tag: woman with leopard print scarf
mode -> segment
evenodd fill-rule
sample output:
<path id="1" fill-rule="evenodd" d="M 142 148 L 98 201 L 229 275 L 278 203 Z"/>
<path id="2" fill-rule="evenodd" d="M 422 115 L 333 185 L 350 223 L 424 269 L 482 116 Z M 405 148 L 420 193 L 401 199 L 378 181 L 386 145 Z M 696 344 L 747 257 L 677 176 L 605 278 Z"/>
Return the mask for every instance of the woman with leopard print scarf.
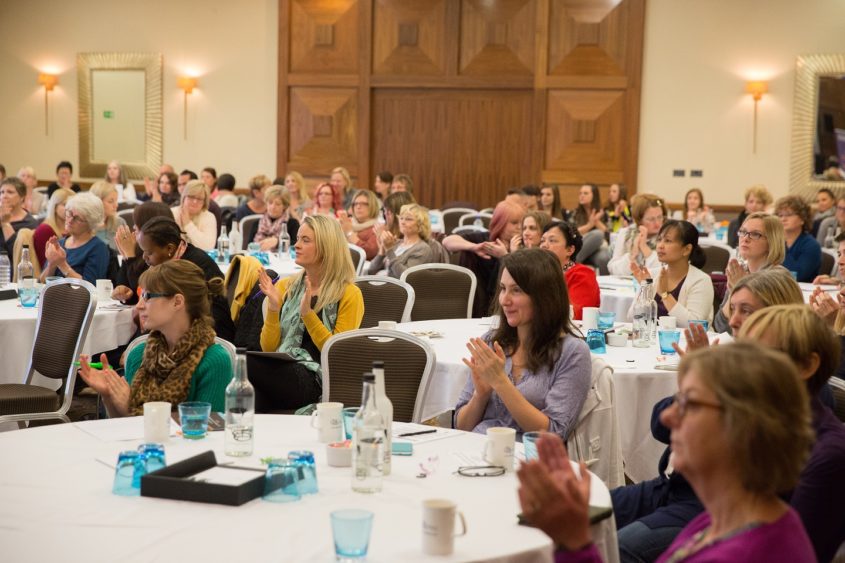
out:
<path id="1" fill-rule="evenodd" d="M 142 415 L 144 402 L 157 401 L 170 402 L 173 407 L 184 401 L 202 401 L 211 403 L 213 411 L 224 411 L 225 388 L 231 379 L 232 367 L 229 355 L 224 348 L 214 342 L 215 334 L 210 313 L 210 301 L 213 295 L 222 293 L 222 280 L 215 278 L 206 282 L 201 269 L 193 263 L 183 260 L 174 260 L 152 267 L 141 276 L 139 283 L 143 289 L 137 307 L 141 320 L 151 332 L 147 341 L 133 348 L 126 360 L 125 380 L 109 368 L 98 370 L 90 367 L 87 356 L 81 356 L 80 377 L 101 396 L 111 417 Z M 102 363 L 107 366 L 107 360 L 103 354 Z"/>

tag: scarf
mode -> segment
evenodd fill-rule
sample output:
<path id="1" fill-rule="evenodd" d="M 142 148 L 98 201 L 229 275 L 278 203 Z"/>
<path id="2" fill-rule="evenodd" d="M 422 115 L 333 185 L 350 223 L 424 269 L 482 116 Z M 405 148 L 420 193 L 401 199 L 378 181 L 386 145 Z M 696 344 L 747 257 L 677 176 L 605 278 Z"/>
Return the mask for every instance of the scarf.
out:
<path id="1" fill-rule="evenodd" d="M 143 415 L 143 403 L 153 401 L 166 401 L 174 405 L 183 402 L 187 399 L 193 374 L 205 353 L 206 349 L 215 342 L 215 333 L 210 324 L 202 320 L 195 320 L 188 331 L 177 343 L 174 349 L 168 353 L 167 343 L 163 335 L 158 331 L 153 331 L 146 342 L 142 362 L 133 379 L 130 391 L 129 413 L 134 416 Z"/>
<path id="2" fill-rule="evenodd" d="M 628 254 L 632 252 L 635 240 L 639 233 L 638 227 L 635 225 L 631 225 L 626 231 L 624 237 L 624 248 Z M 647 246 L 652 250 L 656 250 L 657 240 L 657 235 L 650 237 L 646 240 Z"/>
<path id="3" fill-rule="evenodd" d="M 358 232 L 365 230 L 374 226 L 377 220 L 373 219 L 362 222 L 358 222 L 353 216 L 351 219 L 351 223 L 353 231 L 357 233 Z"/>
<path id="4" fill-rule="evenodd" d="M 289 214 L 287 209 L 283 215 L 276 219 L 271 218 L 268 213 L 263 214 L 260 219 L 256 236 L 254 240 L 259 243 L 266 238 L 279 237 L 283 223 L 287 223 L 289 220 Z"/>
<path id="5" fill-rule="evenodd" d="M 322 374 L 319 359 L 315 362 L 309 352 L 301 347 L 304 333 L 306 329 L 304 322 L 300 314 L 300 305 L 305 289 L 304 276 L 302 276 L 288 288 L 287 294 L 281 312 L 280 325 L 284 328 L 281 342 L 277 351 L 285 353 L 291 356 L 307 369 L 315 374 L 320 382 Z M 335 302 L 327 305 L 320 312 L 322 322 L 330 331 L 334 330 L 337 319 L 339 303 Z"/>

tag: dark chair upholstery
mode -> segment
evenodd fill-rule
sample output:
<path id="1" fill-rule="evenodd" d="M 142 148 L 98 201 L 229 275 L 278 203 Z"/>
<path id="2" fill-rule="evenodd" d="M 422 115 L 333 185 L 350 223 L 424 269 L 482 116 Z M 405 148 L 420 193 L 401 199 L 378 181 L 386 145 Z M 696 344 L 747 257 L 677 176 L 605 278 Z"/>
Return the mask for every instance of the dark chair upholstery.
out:
<path id="1" fill-rule="evenodd" d="M 134 208 L 129 208 L 131 209 L 126 209 L 118 211 L 118 216 L 123 218 L 129 228 L 132 229 L 134 225 Z"/>
<path id="2" fill-rule="evenodd" d="M 0 384 L 0 422 L 18 422 L 20 426 L 25 421 L 57 418 L 69 423 L 66 413 L 70 407 L 77 370 L 74 363 L 80 354 L 96 309 L 95 289 L 90 283 L 75 279 L 64 279 L 47 285 L 41 292 L 35 338 L 29 365 L 22 384 Z M 62 380 L 64 384 L 64 392 L 31 384 L 35 372 L 50 379 Z"/>
<path id="3" fill-rule="evenodd" d="M 442 210 L 444 231 L 446 235 L 452 234 L 452 231 L 459 225 L 459 221 L 462 216 L 468 213 L 476 213 L 475 209 L 463 207 L 455 207 L 457 208 L 445 209 Z"/>
<path id="4" fill-rule="evenodd" d="M 362 292 L 364 304 L 364 314 L 360 328 L 373 328 L 378 326 L 379 321 L 385 320 L 394 321 L 398 323 L 410 320 L 410 312 L 415 299 L 414 289 L 409 285 L 399 280 L 382 276 L 363 276 L 356 278 L 355 283 Z"/>
<path id="5" fill-rule="evenodd" d="M 845 380 L 836 377 L 832 377 L 827 381 L 833 393 L 835 403 L 835 407 L 834 411 L 839 420 L 845 423 Z"/>
<path id="6" fill-rule="evenodd" d="M 474 212 L 461 216 L 459 219 L 459 226 L 468 226 L 470 225 L 475 226 L 475 220 L 480 219 L 484 228 L 489 230 L 490 224 L 492 217 L 492 213 Z"/>
<path id="7" fill-rule="evenodd" d="M 725 272 L 728 262 L 730 259 L 730 252 L 725 248 L 718 246 L 701 246 L 702 249 L 706 257 L 706 261 L 703 267 L 701 268 L 703 272 L 710 274 L 717 272 Z"/>
<path id="8" fill-rule="evenodd" d="M 249 243 L 253 241 L 258 231 L 259 222 L 262 216 L 261 214 L 256 214 L 252 215 L 249 215 L 243 218 L 239 223 L 242 236 L 243 246 L 241 250 L 245 250 Z"/>
<path id="9" fill-rule="evenodd" d="M 348 245 L 352 261 L 356 274 L 356 276 L 360 276 L 363 272 L 364 264 L 366 261 L 366 255 L 363 249 L 357 246 L 347 242 Z"/>
<path id="10" fill-rule="evenodd" d="M 823 251 L 821 253 L 821 261 L 819 270 L 818 275 L 831 275 L 836 265 L 836 258 L 832 255 L 827 252 Z"/>
<path id="11" fill-rule="evenodd" d="M 414 288 L 415 300 L 411 315 L 411 321 L 442 319 L 470 318 L 477 284 L 475 274 L 467 268 L 450 264 L 423 264 L 406 269 L 400 279 Z"/>
<path id="12" fill-rule="evenodd" d="M 421 422 L 422 407 L 434 366 L 434 353 L 426 342 L 414 336 L 397 331 L 373 329 L 360 329 L 335 335 L 324 345 L 321 357 L 323 376 L 323 401 L 340 401 L 347 407 L 360 405 L 362 390 L 362 373 L 371 371 L 373 361 L 379 360 L 385 363 L 385 390 L 393 405 L 394 420 L 404 422 Z"/>

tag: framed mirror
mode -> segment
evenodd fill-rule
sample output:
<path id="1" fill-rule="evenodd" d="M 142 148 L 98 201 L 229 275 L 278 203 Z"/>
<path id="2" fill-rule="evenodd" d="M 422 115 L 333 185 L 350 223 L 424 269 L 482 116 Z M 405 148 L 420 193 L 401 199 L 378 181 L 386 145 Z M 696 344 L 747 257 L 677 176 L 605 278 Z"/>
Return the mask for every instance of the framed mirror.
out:
<path id="1" fill-rule="evenodd" d="M 845 195 L 845 54 L 822 55 L 803 55 L 797 58 L 793 121 L 790 184 L 791 192 L 812 198 L 820 188 L 828 188 L 838 195 Z"/>
<path id="2" fill-rule="evenodd" d="M 137 179 L 156 176 L 162 159 L 162 54 L 130 53 L 79 53 L 77 57 L 79 120 L 79 161 L 80 175 L 84 177 L 103 177 L 110 160 L 117 160 L 122 164 L 128 178 Z"/>

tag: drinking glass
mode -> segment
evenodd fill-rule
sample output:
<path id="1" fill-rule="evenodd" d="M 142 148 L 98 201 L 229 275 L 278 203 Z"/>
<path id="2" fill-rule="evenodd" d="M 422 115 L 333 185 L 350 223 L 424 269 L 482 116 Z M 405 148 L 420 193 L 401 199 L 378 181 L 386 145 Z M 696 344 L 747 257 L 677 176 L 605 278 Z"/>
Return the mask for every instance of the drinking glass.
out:
<path id="1" fill-rule="evenodd" d="M 524 456 L 526 461 L 538 459 L 538 455 L 536 443 L 543 432 L 533 431 L 524 433 L 522 439 L 524 450 Z"/>
<path id="2" fill-rule="evenodd" d="M 692 320 L 688 321 L 689 326 L 690 325 L 700 325 L 706 333 L 709 327 L 709 323 L 708 320 Z"/>
<path id="3" fill-rule="evenodd" d="M 360 509 L 346 509 L 334 511 L 330 514 L 337 561 L 343 562 L 360 561 L 367 555 L 373 519 L 373 512 Z"/>
<path id="4" fill-rule="evenodd" d="M 118 457 L 112 491 L 114 494 L 122 496 L 140 496 L 140 473 L 137 477 L 137 485 L 136 482 L 136 471 L 143 473 L 143 463 L 140 454 L 135 450 L 128 450 L 120 453 Z"/>
<path id="5" fill-rule="evenodd" d="M 316 467 L 313 452 L 305 450 L 299 451 L 291 451 L 288 455 L 288 461 L 292 463 L 298 468 L 299 490 L 301 494 L 316 494 L 318 490 Z"/>
<path id="6" fill-rule="evenodd" d="M 599 312 L 598 321 L 598 329 L 603 330 L 607 330 L 613 328 L 615 323 L 616 313 L 611 311 L 612 312 Z"/>
<path id="7" fill-rule="evenodd" d="M 354 419 L 355 415 L 359 409 L 358 407 L 347 407 L 342 409 L 342 414 L 343 424 L 345 432 L 345 436 L 348 441 L 352 439 Z"/>
<path id="8" fill-rule="evenodd" d="M 206 402 L 186 402 L 179 404 L 179 409 L 182 432 L 185 439 L 190 439 L 194 440 L 204 438 L 207 433 L 208 420 L 210 415 L 211 408 L 211 404 Z"/>
<path id="9" fill-rule="evenodd" d="M 269 462 L 265 477 L 264 491 L 262 497 L 266 501 L 282 503 L 297 501 L 301 499 L 301 494 L 299 488 L 298 467 L 292 462 L 286 459 L 274 459 Z"/>
<path id="10" fill-rule="evenodd" d="M 40 291 L 35 287 L 19 287 L 18 290 L 20 305 L 25 308 L 34 308 L 37 304 Z"/>
<path id="11" fill-rule="evenodd" d="M 680 339 L 680 330 L 676 329 L 659 329 L 658 331 L 659 345 L 661 354 L 670 355 L 676 354 L 676 353 L 672 345 L 674 343 L 679 343 Z"/>
<path id="12" fill-rule="evenodd" d="M 153 443 L 147 443 L 139 446 L 138 449 L 139 454 L 143 457 L 145 464 L 146 472 L 151 473 L 166 466 L 165 450 L 163 444 Z"/>
<path id="13" fill-rule="evenodd" d="M 591 352 L 599 354 L 606 353 L 606 344 L 605 335 L 602 330 L 594 329 L 589 329 L 586 340 Z"/>

